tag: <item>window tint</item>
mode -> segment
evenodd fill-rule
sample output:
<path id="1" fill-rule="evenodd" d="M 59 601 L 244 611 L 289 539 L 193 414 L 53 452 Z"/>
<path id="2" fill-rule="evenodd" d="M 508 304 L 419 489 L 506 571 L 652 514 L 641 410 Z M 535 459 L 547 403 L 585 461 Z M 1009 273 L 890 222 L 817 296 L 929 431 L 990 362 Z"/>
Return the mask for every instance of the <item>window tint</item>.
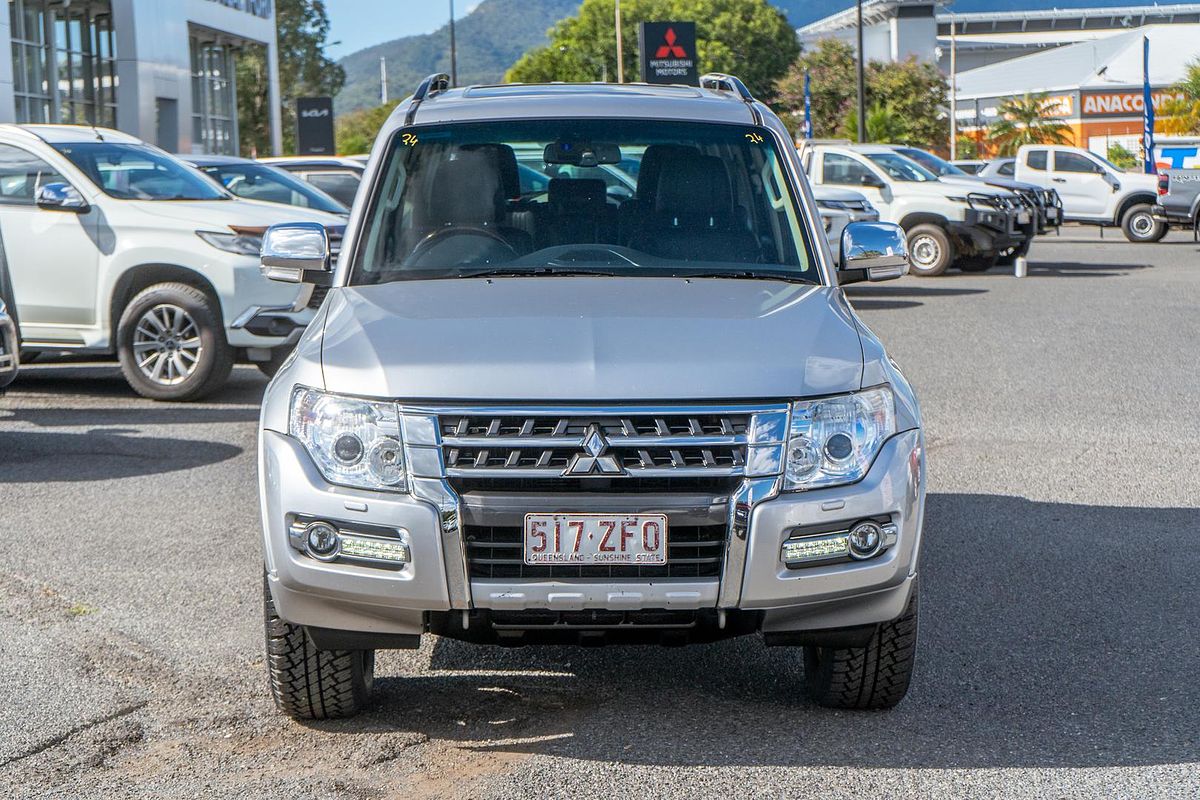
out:
<path id="1" fill-rule="evenodd" d="M 625 119 L 616 120 L 568 118 L 421 126 L 419 137 L 393 135 L 375 193 L 370 197 L 364 232 L 351 270 L 351 284 L 459 277 L 500 269 L 507 275 L 597 272 L 626 276 L 743 276 L 747 273 L 789 280 L 820 283 L 802 215 L 771 132 L 742 125 Z"/>
<path id="2" fill-rule="evenodd" d="M 1097 173 L 1101 170 L 1098 165 L 1089 158 L 1076 153 L 1057 151 L 1055 155 L 1055 170 L 1059 172 L 1084 173 Z"/>
<path id="3" fill-rule="evenodd" d="M 8 204 L 34 205 L 37 189 L 48 183 L 67 182 L 50 165 L 36 156 L 20 148 L 5 144 L 0 144 L 0 202 Z"/>
<path id="4" fill-rule="evenodd" d="M 897 153 L 872 153 L 867 156 L 875 164 L 881 167 L 890 178 L 904 182 L 924 182 L 937 180 L 937 176 L 914 161 Z"/>
<path id="5" fill-rule="evenodd" d="M 305 179 L 310 183 L 348 207 L 352 205 L 361 179 L 359 175 L 349 171 L 328 171 L 324 172 L 309 172 L 304 175 Z"/>
<path id="6" fill-rule="evenodd" d="M 997 171 L 999 175 L 1010 177 L 1015 174 L 1015 162 L 1009 161 L 1000 165 Z"/>
<path id="7" fill-rule="evenodd" d="M 233 194 L 248 199 L 306 207 L 337 214 L 347 214 L 347 208 L 333 198 L 312 185 L 289 173 L 257 164 L 230 164 L 203 167 L 202 171 L 212 176 Z"/>
<path id="8" fill-rule="evenodd" d="M 878 182 L 878 178 L 869 167 L 856 159 L 845 155 L 834 153 L 825 153 L 823 157 L 822 170 L 822 182 L 827 183 L 860 186 Z"/>
<path id="9" fill-rule="evenodd" d="M 1047 151 L 1043 150 L 1032 150 L 1027 152 L 1026 157 L 1026 164 L 1032 169 L 1042 171 L 1047 170 Z"/>
<path id="10" fill-rule="evenodd" d="M 53 145 L 108 195 L 121 199 L 152 200 L 228 200 L 228 195 L 212 182 L 177 160 L 153 148 L 144 145 L 106 142 L 85 142 Z"/>

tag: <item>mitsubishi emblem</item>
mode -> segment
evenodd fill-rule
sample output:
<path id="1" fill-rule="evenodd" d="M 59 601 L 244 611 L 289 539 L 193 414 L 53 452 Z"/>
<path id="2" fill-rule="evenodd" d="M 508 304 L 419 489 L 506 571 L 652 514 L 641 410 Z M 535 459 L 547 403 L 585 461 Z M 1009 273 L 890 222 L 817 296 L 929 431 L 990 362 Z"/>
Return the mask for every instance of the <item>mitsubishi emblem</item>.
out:
<path id="1" fill-rule="evenodd" d="M 588 427 L 582 443 L 583 453 L 575 456 L 564 473 L 563 477 L 600 476 L 620 476 L 626 474 L 615 457 L 607 453 L 609 444 L 598 425 L 592 422 Z"/>

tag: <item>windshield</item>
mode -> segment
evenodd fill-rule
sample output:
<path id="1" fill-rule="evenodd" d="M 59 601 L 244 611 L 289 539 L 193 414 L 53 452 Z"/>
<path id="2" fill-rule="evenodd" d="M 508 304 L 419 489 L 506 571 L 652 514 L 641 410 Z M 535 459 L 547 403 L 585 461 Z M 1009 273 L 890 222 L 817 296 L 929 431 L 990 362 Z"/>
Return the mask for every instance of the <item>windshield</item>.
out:
<path id="1" fill-rule="evenodd" d="M 155 200 L 228 200 L 228 195 L 210 181 L 173 157 L 146 145 L 103 142 L 94 142 L 58 144 L 54 147 L 81 170 L 105 193 L 118 199 Z"/>
<path id="2" fill-rule="evenodd" d="M 568 119 L 420 126 L 398 132 L 394 137 L 366 217 L 365 231 L 352 268 L 351 284 L 488 275 L 594 274 L 630 276 L 762 277 L 820 283 L 811 246 L 781 158 L 768 131 L 750 126 L 661 121 Z"/>
<path id="3" fill-rule="evenodd" d="M 897 153 L 868 153 L 867 157 L 886 172 L 891 179 L 903 182 L 923 182 L 936 180 L 937 176 L 912 160 Z"/>
<path id="4" fill-rule="evenodd" d="M 901 148 L 897 152 L 916 162 L 927 170 L 938 176 L 955 175 L 967 175 L 968 173 L 956 165 L 926 151 L 914 148 Z"/>
<path id="5" fill-rule="evenodd" d="M 336 214 L 348 215 L 348 209 L 332 197 L 301 179 L 282 170 L 255 163 L 233 163 L 221 165 L 203 166 L 199 168 L 235 195 L 242 198 L 309 208 Z"/>

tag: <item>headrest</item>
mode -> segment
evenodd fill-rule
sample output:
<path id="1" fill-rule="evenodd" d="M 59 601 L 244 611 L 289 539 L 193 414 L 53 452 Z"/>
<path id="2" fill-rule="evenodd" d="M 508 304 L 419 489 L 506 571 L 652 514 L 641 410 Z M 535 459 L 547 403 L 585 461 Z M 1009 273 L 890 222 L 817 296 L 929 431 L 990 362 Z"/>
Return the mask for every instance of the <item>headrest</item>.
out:
<path id="1" fill-rule="evenodd" d="M 549 183 L 548 204 L 555 213 L 572 213 L 577 214 L 602 212 L 607 204 L 605 183 L 601 179 L 583 179 L 553 178 Z"/>
<path id="2" fill-rule="evenodd" d="M 508 145 L 499 143 L 466 145 L 461 148 L 461 152 L 474 152 L 487 154 L 499 176 L 504 199 L 518 199 L 521 193 L 517 158 L 512 147 Z"/>
<path id="3" fill-rule="evenodd" d="M 652 203 L 657 193 L 659 178 L 663 161 L 672 157 L 699 157 L 700 153 L 698 149 L 691 146 L 672 144 L 657 144 L 648 146 L 643 153 L 638 174 L 637 197 L 641 200 Z"/>
<path id="4" fill-rule="evenodd" d="M 427 209 L 428 223 L 434 226 L 457 224 L 490 224 L 496 222 L 503 203 L 499 170 L 495 163 L 495 157 L 488 151 L 459 149 L 438 167 Z"/>
<path id="5" fill-rule="evenodd" d="M 663 214 L 709 218 L 709 226 L 730 224 L 733 216 L 733 200 L 729 177 L 725 165 L 718 157 L 710 156 L 673 154 L 663 160 L 655 202 L 655 210 Z"/>

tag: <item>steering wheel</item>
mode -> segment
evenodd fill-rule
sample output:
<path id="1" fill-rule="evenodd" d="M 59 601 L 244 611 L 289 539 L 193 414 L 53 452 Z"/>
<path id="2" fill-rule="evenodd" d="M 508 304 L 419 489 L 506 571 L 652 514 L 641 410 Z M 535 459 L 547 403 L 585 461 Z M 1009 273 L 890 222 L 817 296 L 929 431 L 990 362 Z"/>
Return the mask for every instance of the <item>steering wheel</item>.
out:
<path id="1" fill-rule="evenodd" d="M 514 258 L 518 255 L 514 247 L 496 232 L 483 227 L 474 227 L 457 226 L 443 228 L 429 233 L 418 242 L 404 261 L 404 265 L 416 265 L 432 250 L 450 238 L 470 236 L 486 239 L 492 243 L 499 245 L 505 249 L 510 258 Z"/>

